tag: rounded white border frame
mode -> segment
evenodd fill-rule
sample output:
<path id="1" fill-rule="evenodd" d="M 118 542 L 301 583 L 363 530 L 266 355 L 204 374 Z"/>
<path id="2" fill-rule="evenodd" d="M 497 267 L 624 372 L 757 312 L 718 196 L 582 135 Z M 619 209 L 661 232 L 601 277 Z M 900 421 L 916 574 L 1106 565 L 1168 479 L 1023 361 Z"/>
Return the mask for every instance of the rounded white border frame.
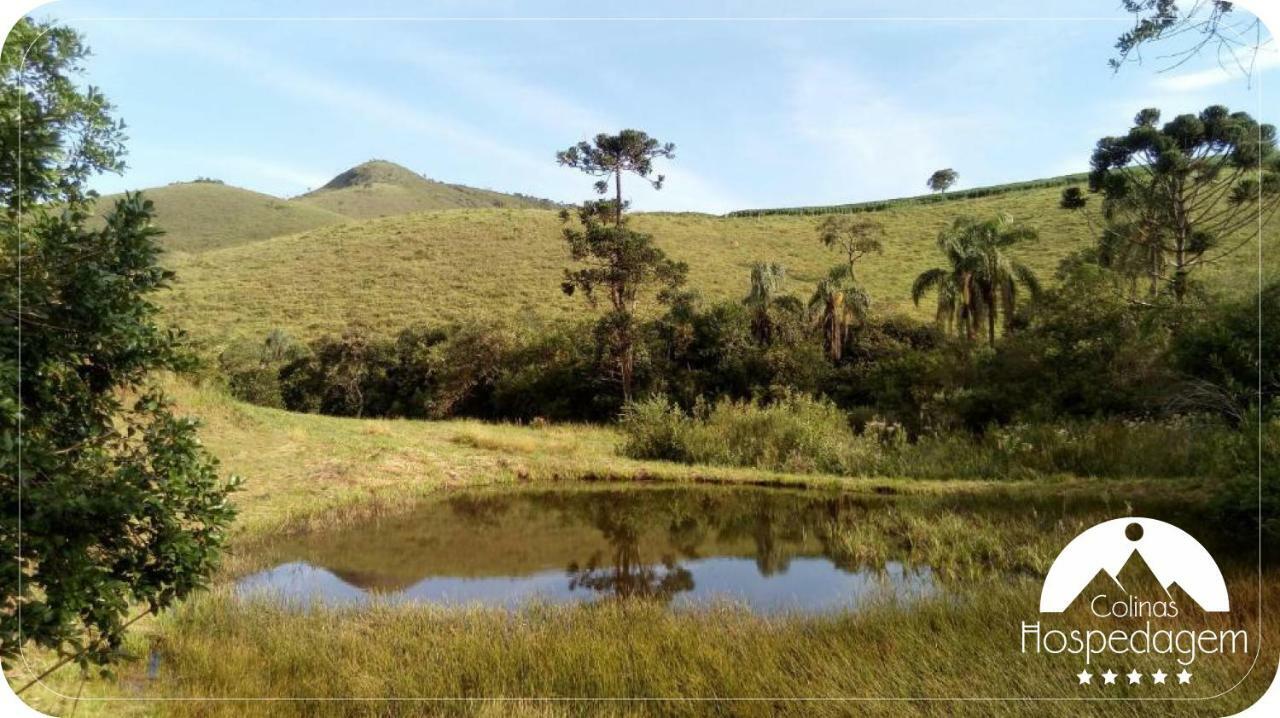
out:
<path id="1" fill-rule="evenodd" d="M 1212 696 L 1189 698 L 1017 698 L 947 697 L 943 698 L 857 697 L 816 699 L 822 701 L 857 702 L 868 701 L 989 702 L 1016 701 L 1028 702 L 1053 701 L 1121 702 L 1126 703 L 1203 701 L 1218 698 L 1238 688 L 1257 666 L 1257 659 L 1236 685 Z M 160 697 L 129 699 L 76 699 L 93 701 L 116 700 L 163 703 L 172 700 L 195 701 L 358 701 L 379 700 L 429 702 L 510 700 L 537 701 L 537 698 L 389 698 L 385 699 L 345 698 L 320 699 L 312 698 L 235 697 L 187 698 L 177 699 Z M 1235 716 L 1242 718 L 1267 718 L 1280 714 L 1280 666 L 1271 685 L 1256 702 Z M 59 0 L 9 0 L 10 4 L 0 8 L 0 25 L 6 37 L 18 20 L 42 6 L 55 3 Z M 0 696 L 0 714 L 5 716 L 48 717 L 21 700 L 14 692 L 8 680 L 4 680 Z M 1280 4 L 1272 0 L 1236 0 L 1236 4 L 1254 14 L 1267 28 L 1280 27 Z M 1258 627 L 1262 631 L 1261 576 L 1261 529 L 1259 535 L 1258 579 L 1259 605 Z M 644 698 L 594 698 L 588 699 L 556 698 L 564 701 L 587 700 L 595 702 L 663 700 Z M 1261 450 L 1259 446 L 1259 510 L 1261 510 Z M 707 699 L 691 697 L 672 700 L 722 701 L 735 699 Z M 1254 78 L 1258 83 L 1259 102 L 1261 102 L 1261 78 Z M 1259 269 L 1261 273 L 1261 242 L 1259 248 Z M 1263 341 L 1260 322 L 1259 341 Z"/>

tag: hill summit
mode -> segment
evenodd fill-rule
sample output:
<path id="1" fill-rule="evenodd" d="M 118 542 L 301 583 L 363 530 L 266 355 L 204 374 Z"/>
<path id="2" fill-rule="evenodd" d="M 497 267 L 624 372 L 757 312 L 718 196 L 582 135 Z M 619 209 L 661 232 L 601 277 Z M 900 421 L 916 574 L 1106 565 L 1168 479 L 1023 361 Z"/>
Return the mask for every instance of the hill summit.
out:
<path id="1" fill-rule="evenodd" d="M 336 176 L 317 191 L 330 190 L 338 190 L 350 187 L 386 184 L 410 188 L 430 184 L 429 180 L 396 163 L 379 159 L 372 159 L 344 171 Z"/>
<path id="2" fill-rule="evenodd" d="M 430 179 L 391 161 L 373 159 L 342 172 L 320 188 L 296 198 L 292 202 L 320 208 L 351 218 L 366 219 L 423 211 L 463 208 L 553 209 L 559 206 L 554 202 L 517 193 L 511 194 L 457 184 L 450 184 Z"/>

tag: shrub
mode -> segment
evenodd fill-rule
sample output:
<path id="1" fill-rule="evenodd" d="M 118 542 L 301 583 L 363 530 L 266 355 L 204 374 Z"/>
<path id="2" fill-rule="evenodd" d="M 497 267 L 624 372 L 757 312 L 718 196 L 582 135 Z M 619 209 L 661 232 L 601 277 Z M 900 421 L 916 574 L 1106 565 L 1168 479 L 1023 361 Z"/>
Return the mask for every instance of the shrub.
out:
<path id="1" fill-rule="evenodd" d="M 628 406 L 621 423 L 628 439 L 623 451 L 636 458 L 657 458 L 695 463 L 735 465 L 782 471 L 842 473 L 863 463 L 871 442 L 855 435 L 850 428 L 845 414 L 829 402 L 793 393 L 771 403 L 722 400 L 713 405 L 699 404 L 690 417 L 661 397 Z"/>
<path id="2" fill-rule="evenodd" d="M 621 402 L 599 365 L 590 339 L 592 328 L 590 324 L 577 324 L 533 333 L 520 337 L 502 359 L 502 370 L 494 380 L 491 399 L 491 412 L 494 417 L 524 421 L 542 420 L 569 421 L 603 421 L 616 417 L 621 408 Z"/>
<path id="3" fill-rule="evenodd" d="M 634 458 L 655 459 L 691 463 L 692 459 L 683 443 L 687 428 L 691 421 L 687 415 L 664 396 L 659 395 L 628 403 L 621 416 L 620 424 L 628 438 L 622 452 Z"/>
<path id="4" fill-rule="evenodd" d="M 1189 379 L 1179 387 L 1171 399 L 1181 409 L 1217 412 L 1233 421 L 1242 421 L 1251 407 L 1260 401 L 1264 416 L 1276 416 L 1276 398 L 1280 393 L 1280 343 L 1274 339 L 1280 332 L 1280 282 L 1273 282 L 1248 301 L 1235 302 L 1210 310 L 1203 319 L 1177 336 L 1171 349 L 1171 364 Z"/>
<path id="5" fill-rule="evenodd" d="M 280 408 L 285 406 L 281 390 L 279 376 L 282 366 L 307 356 L 307 347 L 295 341 L 286 333 L 280 330 L 273 330 L 260 342 L 237 342 L 228 347 L 219 355 L 218 362 L 220 371 L 232 396 L 258 405 Z"/>
<path id="6" fill-rule="evenodd" d="M 1239 433 L 1242 439 L 1237 457 L 1238 471 L 1217 490 L 1213 505 L 1212 518 L 1225 527 L 1238 539 L 1251 543 L 1257 539 L 1260 525 L 1262 538 L 1269 551 L 1280 547 L 1280 419 L 1274 418 L 1264 420 L 1255 412 L 1250 415 Z M 1256 442 L 1261 436 L 1261 446 Z"/>
<path id="7" fill-rule="evenodd" d="M 850 428 L 846 415 L 831 403 L 796 394 L 772 403 L 723 400 L 713 405 L 699 405 L 690 416 L 661 396 L 628 405 L 621 426 L 627 438 L 623 453 L 635 458 L 750 467 L 781 471 L 944 479 L 1024 478 L 1059 474 L 1102 477 L 1151 478 L 1197 477 L 1217 483 L 1251 470 L 1250 435 L 1213 419 L 1182 419 L 1157 422 L 1114 419 L 994 427 L 978 435 L 959 432 L 931 433 L 910 443 L 902 426 L 876 417 L 864 418 L 861 434 Z M 1270 440 L 1280 445 L 1280 421 L 1269 425 Z M 1235 510 L 1224 504 L 1223 512 Z"/>

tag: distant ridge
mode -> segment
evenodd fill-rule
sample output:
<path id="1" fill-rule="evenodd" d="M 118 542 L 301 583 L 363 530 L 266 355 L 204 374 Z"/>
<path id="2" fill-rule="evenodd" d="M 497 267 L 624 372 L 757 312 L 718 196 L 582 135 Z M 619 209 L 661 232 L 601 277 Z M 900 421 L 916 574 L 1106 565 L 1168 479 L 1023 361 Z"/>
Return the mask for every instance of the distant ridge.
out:
<path id="1" fill-rule="evenodd" d="M 291 234 L 350 221 L 347 217 L 319 207 L 296 203 L 278 197 L 224 184 L 217 180 L 202 178 L 195 181 L 175 183 L 143 190 L 143 196 L 154 203 L 155 216 L 153 223 L 165 232 L 159 239 L 160 246 L 170 251 L 196 253 L 225 248 L 287 234 Z M 98 214 L 105 215 L 123 195 L 108 195 L 99 199 L 96 205 Z"/>
<path id="2" fill-rule="evenodd" d="M 353 219 L 367 219 L 423 211 L 463 208 L 555 209 L 561 206 L 552 201 L 516 193 L 510 194 L 428 179 L 396 163 L 375 159 L 363 163 L 342 172 L 320 188 L 290 200 L 291 203 L 321 208 Z"/>
<path id="3" fill-rule="evenodd" d="M 974 199 L 1030 190 L 1084 183 L 1088 176 L 1085 172 L 1048 178 L 980 187 L 943 193 L 926 194 L 893 199 L 834 205 L 787 207 L 737 210 L 727 213 L 731 217 L 749 217 L 775 215 L 802 215 L 845 214 L 882 211 L 895 207 Z"/>

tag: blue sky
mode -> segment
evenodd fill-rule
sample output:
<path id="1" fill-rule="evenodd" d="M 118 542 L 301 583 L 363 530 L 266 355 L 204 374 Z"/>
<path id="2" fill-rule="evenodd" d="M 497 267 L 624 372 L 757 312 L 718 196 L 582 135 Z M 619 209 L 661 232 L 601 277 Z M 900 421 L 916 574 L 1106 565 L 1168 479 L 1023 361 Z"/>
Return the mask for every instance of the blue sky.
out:
<path id="1" fill-rule="evenodd" d="M 590 194 L 590 180 L 554 163 L 554 152 L 600 131 L 636 127 L 677 145 L 677 160 L 664 165 L 668 186 L 659 193 L 631 184 L 636 209 L 722 211 L 746 207 L 847 202 L 922 193 L 929 172 L 948 165 L 959 171 L 963 188 L 1083 170 L 1098 137 L 1124 132 L 1137 109 L 1154 105 L 1170 116 L 1220 102 L 1276 123 L 1280 113 L 1262 87 L 1280 79 L 1274 52 L 1265 54 L 1251 80 L 1222 71 L 1210 54 L 1167 72 L 1155 57 L 1114 75 L 1105 64 L 1116 36 L 1129 23 L 1117 0 L 1050 2 L 463 2 L 369 3 L 358 14 L 389 19 L 319 19 L 353 15 L 350 2 L 192 3 L 62 0 L 33 13 L 65 20 L 82 30 L 93 50 L 87 80 L 103 88 L 129 126 L 129 170 L 94 183 L 104 193 L 206 176 L 280 196 L 293 196 L 368 158 L 385 158 L 437 179 L 573 202 Z"/>

